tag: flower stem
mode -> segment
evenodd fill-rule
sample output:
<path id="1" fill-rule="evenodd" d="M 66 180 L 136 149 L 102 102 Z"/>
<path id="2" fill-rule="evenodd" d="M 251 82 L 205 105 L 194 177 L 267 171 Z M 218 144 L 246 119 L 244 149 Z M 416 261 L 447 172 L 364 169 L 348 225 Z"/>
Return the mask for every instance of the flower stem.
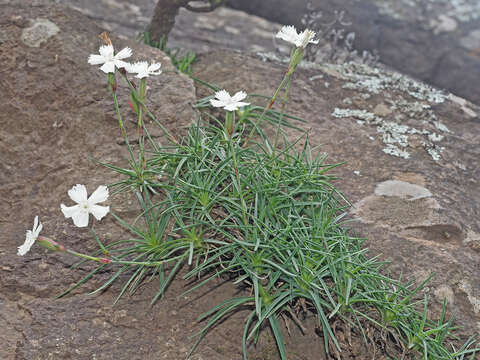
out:
<path id="1" fill-rule="evenodd" d="M 77 252 L 72 250 L 66 249 L 66 253 L 75 256 L 88 260 L 89 260 L 105 264 L 110 264 L 108 263 L 114 264 L 133 265 L 154 266 L 158 266 L 162 264 L 164 263 L 162 261 L 158 262 L 143 262 L 131 261 L 115 260 L 108 258 L 103 257 L 105 258 L 96 257 L 80 253 Z"/>
<path id="2" fill-rule="evenodd" d="M 143 109 L 148 117 L 155 122 L 166 136 L 169 141 L 176 145 L 179 145 L 178 141 L 174 138 L 172 134 L 162 125 L 148 109 L 145 104 L 143 100 L 138 97 L 140 96 L 135 96 L 135 101 L 144 108 Z M 123 75 L 125 80 L 126 80 L 132 92 L 132 94 L 137 94 L 135 87 L 133 85 L 127 77 L 126 75 Z"/>
<path id="3" fill-rule="evenodd" d="M 276 90 L 269 102 L 265 107 L 261 115 L 255 123 L 247 138 L 243 144 L 243 147 L 246 147 L 248 144 L 255 131 L 260 125 L 267 111 L 272 107 L 276 100 L 280 92 L 283 88 L 285 84 L 288 79 L 288 73 L 286 73 L 283 78 L 279 86 Z"/>
<path id="4" fill-rule="evenodd" d="M 272 158 L 275 157 L 276 147 L 277 149 L 279 135 L 285 109 L 289 90 L 291 83 L 291 79 L 292 75 L 287 75 L 288 77 L 288 83 L 287 83 L 283 99 L 282 98 L 281 108 L 280 119 L 279 119 L 277 128 L 275 136 L 273 149 L 272 152 Z"/>
<path id="5" fill-rule="evenodd" d="M 128 139 L 124 125 L 122 119 L 118 103 L 118 98 L 117 100 L 116 92 L 111 89 L 111 91 L 115 108 L 119 125 L 119 126 L 121 130 L 122 137 L 127 146 L 127 148 L 132 159 L 133 162 L 134 160 L 135 162 L 133 153 L 130 145 Z"/>
<path id="6" fill-rule="evenodd" d="M 247 215 L 246 204 L 243 195 L 242 185 L 240 181 L 240 176 L 237 164 L 236 151 L 235 151 L 232 137 L 234 132 L 235 126 L 235 113 L 232 111 L 226 111 L 226 120 L 224 130 L 225 135 L 229 144 L 232 155 L 232 159 L 234 167 L 235 175 L 238 186 L 237 190 L 239 194 L 240 199 L 242 208 L 242 213 L 244 225 L 247 225 L 248 221 L 247 220 Z"/>
<path id="7" fill-rule="evenodd" d="M 146 160 L 144 154 L 144 144 L 143 127 L 143 123 L 142 119 L 143 115 L 143 107 L 140 106 L 138 110 L 138 116 L 137 133 L 139 145 L 139 163 L 140 167 L 139 172 L 140 180 L 143 184 L 143 174 L 146 167 Z M 140 85 L 138 94 L 143 103 L 145 101 L 146 85 L 146 78 L 143 78 L 140 83 Z"/>

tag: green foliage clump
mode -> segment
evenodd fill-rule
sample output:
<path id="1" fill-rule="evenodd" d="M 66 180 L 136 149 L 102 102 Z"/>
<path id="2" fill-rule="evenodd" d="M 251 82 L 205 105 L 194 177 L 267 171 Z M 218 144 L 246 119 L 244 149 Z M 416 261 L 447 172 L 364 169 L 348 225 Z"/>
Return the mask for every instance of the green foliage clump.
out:
<path id="1" fill-rule="evenodd" d="M 477 350 L 472 348 L 474 336 L 458 350 L 450 346 L 455 328 L 452 319 L 446 320 L 446 304 L 437 323 L 427 318 L 427 298 L 420 295 L 426 281 L 419 286 L 393 279 L 382 270 L 386 262 L 366 256 L 363 240 L 351 235 L 347 226 L 348 201 L 333 184 L 332 170 L 340 164 L 328 164 L 326 156 L 310 145 L 307 132 L 292 141 L 284 133 L 284 126 L 294 127 L 290 121 L 295 118 L 284 112 L 293 74 L 303 55 L 303 47 L 294 47 L 289 66 L 280 85 L 264 108 L 250 104 L 236 111 L 228 108 L 236 95 L 241 101 L 248 95 L 240 92 L 233 97 L 224 91 L 214 94 L 227 104 L 225 116 L 215 116 L 207 111 L 199 113 L 198 120 L 181 140 L 176 139 L 145 107 L 146 79 L 136 88 L 129 80 L 125 72 L 120 72 L 130 88 L 132 108 L 138 116 L 137 128 L 138 150 L 129 141 L 121 116 L 116 94 L 115 74 L 109 73 L 109 84 L 123 137 L 129 152 L 129 168 L 104 165 L 125 176 L 123 181 L 110 185 L 118 191 L 134 191 L 139 202 L 140 212 L 134 222 L 130 223 L 111 213 L 130 235 L 105 246 L 94 236 L 106 258 L 82 257 L 102 263 L 76 285 L 64 292 L 62 296 L 84 283 L 106 266 L 121 266 L 95 293 L 105 289 L 124 274 L 128 275 L 115 303 L 127 292 L 133 293 L 146 279 L 159 279 L 159 288 L 151 303 L 158 301 L 181 269 L 187 267 L 187 272 L 183 275 L 190 287 L 183 295 L 191 292 L 220 277 L 226 277 L 236 284 L 251 291 L 222 302 L 199 317 L 205 323 L 188 357 L 211 328 L 234 311 L 247 308 L 251 310 L 246 319 L 242 338 L 243 358 L 247 359 L 247 342 L 258 340 L 263 324 L 271 327 L 281 359 L 288 359 L 280 321 L 281 316 L 291 317 L 302 328 L 298 315 L 312 312 L 316 314 L 326 353 L 340 353 L 342 349 L 331 323 L 341 321 L 361 333 L 366 343 L 370 342 L 365 326 L 373 327 L 393 342 L 402 358 L 433 360 L 473 359 Z M 166 135 L 169 144 L 162 144 L 151 137 L 142 116 L 150 118 Z M 264 120 L 276 127 L 275 137 L 272 142 L 259 124 Z M 196 107 L 200 112 L 210 105 L 213 95 L 199 101 Z M 273 108 L 276 98 L 284 91 L 280 112 Z M 190 71 L 190 62 L 186 59 L 179 68 Z M 217 88 L 204 82 L 199 82 L 213 90 Z"/>
<path id="2" fill-rule="evenodd" d="M 139 217 L 144 222 L 131 225 L 114 215 L 134 237 L 109 245 L 108 250 L 113 258 L 162 263 L 149 272 L 144 265 L 124 265 L 98 291 L 109 285 L 123 273 L 131 273 L 118 298 L 128 291 L 133 292 L 147 276 L 160 278 L 160 287 L 152 303 L 160 298 L 180 268 L 187 263 L 189 269 L 183 279 L 199 279 L 186 293 L 194 290 L 219 277 L 227 275 L 236 283 L 252 289 L 252 294 L 228 299 L 198 318 L 207 321 L 194 348 L 212 326 L 238 308 L 251 307 L 251 312 L 246 320 L 242 343 L 246 359 L 247 340 L 257 340 L 263 322 L 272 328 L 282 360 L 287 358 L 279 321 L 281 314 L 297 314 L 300 302 L 307 304 L 301 311 L 312 311 L 318 315 L 318 327 L 323 331 L 326 351 L 332 345 L 342 351 L 329 322 L 338 318 L 363 331 L 363 318 L 402 341 L 406 349 L 423 353 L 423 359 L 462 359 L 470 344 L 457 351 L 447 350 L 445 343 L 453 328 L 451 320 L 434 323 L 426 318 L 426 309 L 419 312 L 413 298 L 423 286 L 414 289 L 380 273 L 384 263 L 375 258 L 368 258 L 362 240 L 348 234 L 344 219 L 349 203 L 331 183 L 334 178 L 329 172 L 338 164 L 327 165 L 326 157 L 310 146 L 306 135 L 291 143 L 283 136 L 283 147 L 274 155 L 268 142 L 258 142 L 255 147 L 243 147 L 245 124 L 254 121 L 247 119 L 238 123 L 232 138 L 227 136 L 220 120 L 209 115 L 210 123 L 197 122 L 181 143 L 167 146 L 153 145 L 147 160 L 143 180 L 139 181 L 131 170 L 116 168 L 121 173 L 129 173 L 133 176 L 116 185 L 136 190 L 141 209 Z M 272 110 L 266 114 L 269 119 L 280 121 L 280 115 Z"/>

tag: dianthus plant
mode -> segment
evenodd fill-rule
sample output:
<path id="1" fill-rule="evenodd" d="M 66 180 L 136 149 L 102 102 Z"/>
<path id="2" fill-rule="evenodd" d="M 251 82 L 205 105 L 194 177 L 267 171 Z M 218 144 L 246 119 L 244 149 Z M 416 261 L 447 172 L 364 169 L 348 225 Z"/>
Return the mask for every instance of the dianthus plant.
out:
<path id="1" fill-rule="evenodd" d="M 194 291 L 215 279 L 225 277 L 245 290 L 240 295 L 226 300 L 199 317 L 205 323 L 188 357 L 213 326 L 237 309 L 249 309 L 241 339 L 245 360 L 249 343 L 257 341 L 264 324 L 271 327 L 281 359 L 288 359 L 281 327 L 288 319 L 307 332 L 301 318 L 313 312 L 327 354 L 339 355 L 346 345 L 339 341 L 333 323 L 342 323 L 372 347 L 384 339 L 391 341 L 397 358 L 452 359 L 463 359 L 467 354 L 474 356 L 473 337 L 457 350 L 447 347 L 453 329 L 452 320 L 445 320 L 445 310 L 438 322 L 427 319 L 427 301 L 418 302 L 422 285 L 414 288 L 381 273 L 383 262 L 367 256 L 361 240 L 348 234 L 345 216 L 349 203 L 332 184 L 334 177 L 329 173 L 338 165 L 326 163 L 326 156 L 310 146 L 306 133 L 291 142 L 282 129 L 300 120 L 285 113 L 287 99 L 293 76 L 307 45 L 316 43 L 315 33 L 307 29 L 299 33 L 292 25 L 281 29 L 276 36 L 292 44 L 290 61 L 279 86 L 264 107 L 255 105 L 255 97 L 238 88 L 234 94 L 204 82 L 213 93 L 197 103 L 198 120 L 178 141 L 146 107 L 147 85 L 150 77 L 161 75 L 160 64 L 143 61 L 131 64 L 126 61 L 132 52 L 128 47 L 116 53 L 110 39 L 103 33 L 105 44 L 88 61 L 106 74 L 121 133 L 129 155 L 129 168 L 103 164 L 125 177 L 110 187 L 134 193 L 139 203 L 139 215 L 133 222 L 120 218 L 104 204 L 109 195 L 107 187 L 101 186 L 88 197 L 85 185 L 77 184 L 68 193 L 75 206 L 60 205 L 63 214 L 79 227 L 88 227 L 90 214 L 98 221 L 110 213 L 126 230 L 128 237 L 104 245 L 91 226 L 90 230 L 100 249 L 93 255 L 79 254 L 40 234 L 42 226 L 36 217 L 33 229 L 27 232 L 25 244 L 19 247 L 19 255 L 25 255 L 35 241 L 50 249 L 98 262 L 99 266 L 78 283 L 64 292 L 63 296 L 82 284 L 106 266 L 117 266 L 117 270 L 108 281 L 94 292 L 100 291 L 119 279 L 126 279 L 115 302 L 127 292 L 133 293 L 146 279 L 158 278 L 160 284 L 152 304 L 161 298 L 171 281 L 182 271 L 190 287 L 184 294 Z M 136 142 L 132 142 L 126 131 L 117 98 L 118 77 L 125 83 L 130 93 L 130 106 L 136 119 Z M 144 121 L 145 116 L 160 128 L 168 141 L 165 145 L 153 140 Z M 264 120 L 276 127 L 273 141 L 267 137 L 262 125 Z M 283 92 L 280 110 L 274 108 L 275 100 Z"/>

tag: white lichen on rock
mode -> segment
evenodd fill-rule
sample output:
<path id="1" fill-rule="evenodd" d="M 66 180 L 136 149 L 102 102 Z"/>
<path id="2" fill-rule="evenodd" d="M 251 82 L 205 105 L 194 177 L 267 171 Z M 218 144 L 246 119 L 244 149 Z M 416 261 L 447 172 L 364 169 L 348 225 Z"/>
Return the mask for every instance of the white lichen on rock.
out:
<path id="1" fill-rule="evenodd" d="M 431 103 L 440 103 L 444 102 L 446 97 L 444 93 L 430 86 L 415 80 L 405 75 L 360 63 L 349 62 L 344 64 L 328 64 L 324 66 L 324 69 L 334 70 L 342 75 L 347 81 L 342 87 L 346 89 L 360 90 L 375 94 L 379 94 L 385 90 L 397 91 L 408 94 L 416 99 L 427 101 Z"/>
<path id="2" fill-rule="evenodd" d="M 21 35 L 21 39 L 27 46 L 32 47 L 39 47 L 50 38 L 56 35 L 60 30 L 58 26 L 54 23 L 47 19 L 37 19 L 32 22 L 31 26 L 28 27 L 23 30 Z"/>
<path id="3" fill-rule="evenodd" d="M 358 122 L 362 124 L 366 122 L 370 124 L 374 122 L 375 120 L 379 122 L 382 118 L 379 118 L 374 114 L 365 110 L 351 109 L 345 109 L 335 108 L 332 114 L 332 116 L 339 118 L 343 118 L 350 117 L 358 119 L 361 122 Z"/>
<path id="4" fill-rule="evenodd" d="M 406 150 L 409 146 L 409 135 L 420 134 L 426 139 L 421 143 L 429 155 L 436 161 L 440 160 L 440 154 L 444 148 L 436 145 L 433 143 L 443 140 L 444 136 L 427 129 L 419 130 L 413 127 L 391 121 L 385 121 L 383 118 L 365 110 L 353 109 L 345 109 L 335 108 L 331 116 L 338 118 L 347 118 L 349 117 L 357 119 L 359 125 L 375 125 L 377 133 L 382 134 L 382 141 L 386 146 L 382 151 L 390 155 L 406 159 L 410 158 L 410 153 Z M 449 131 L 446 127 L 437 121 L 435 124 L 437 128 L 439 127 L 444 131 Z M 424 123 L 429 124 L 426 120 Z M 416 104 L 412 106 L 415 108 Z M 412 117 L 415 113 L 413 111 Z M 371 136 L 368 137 L 372 140 Z"/>
<path id="5" fill-rule="evenodd" d="M 331 116 L 339 118 L 352 117 L 361 125 L 376 126 L 376 132 L 380 134 L 385 147 L 381 150 L 390 155 L 406 159 L 411 157 L 410 150 L 409 137 L 413 135 L 420 136 L 421 140 L 417 141 L 436 162 L 441 159 L 440 153 L 445 149 L 437 144 L 445 138 L 441 133 L 451 132 L 444 124 L 440 122 L 432 108 L 432 104 L 438 104 L 444 102 L 447 97 L 444 93 L 427 85 L 400 74 L 379 68 L 373 68 L 364 64 L 350 63 L 339 65 L 331 64 L 323 65 L 324 72 L 335 76 L 345 82 L 342 88 L 357 91 L 362 95 L 367 94 L 376 98 L 382 95 L 382 103 L 370 105 L 374 108 L 373 113 L 365 109 L 335 108 Z M 371 103 L 372 99 L 364 99 Z M 352 103 L 343 101 L 344 104 Z"/>
<path id="6" fill-rule="evenodd" d="M 472 285 L 471 284 L 467 279 L 462 279 L 459 284 L 459 289 L 463 291 L 467 296 L 467 297 L 473 308 L 474 313 L 476 314 L 480 313 L 480 298 L 476 295 Z"/>
<path id="7" fill-rule="evenodd" d="M 419 185 L 403 181 L 397 180 L 388 180 L 381 183 L 377 184 L 375 191 L 375 195 L 379 196 L 398 197 L 411 201 L 412 201 L 424 198 L 432 197 L 432 193 L 424 187 Z"/>

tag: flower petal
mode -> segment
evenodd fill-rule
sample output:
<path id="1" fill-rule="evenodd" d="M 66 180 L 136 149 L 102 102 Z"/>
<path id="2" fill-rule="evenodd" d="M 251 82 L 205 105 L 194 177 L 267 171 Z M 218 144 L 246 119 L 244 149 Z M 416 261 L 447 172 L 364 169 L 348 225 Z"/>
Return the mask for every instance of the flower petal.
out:
<path id="1" fill-rule="evenodd" d="M 126 47 L 123 49 L 114 56 L 115 59 L 118 60 L 124 59 L 130 57 L 132 54 L 132 50 L 128 47 Z"/>
<path id="2" fill-rule="evenodd" d="M 118 68 L 120 69 L 121 68 L 125 68 L 125 69 L 130 65 L 126 62 L 121 60 L 113 60 L 113 64 Z"/>
<path id="3" fill-rule="evenodd" d="M 109 210 L 109 206 L 105 206 L 93 205 L 89 208 L 90 213 L 98 220 L 101 220 L 104 216 L 108 214 Z"/>
<path id="4" fill-rule="evenodd" d="M 85 186 L 86 185 L 78 184 L 74 185 L 71 189 L 67 191 L 69 196 L 74 202 L 79 203 L 87 201 L 87 190 Z"/>
<path id="5" fill-rule="evenodd" d="M 75 205 L 70 207 L 68 207 L 63 204 L 61 204 L 61 210 L 65 217 L 65 218 L 69 218 L 73 217 L 76 213 L 81 212 L 81 209 L 79 205 Z"/>
<path id="6" fill-rule="evenodd" d="M 232 102 L 238 102 L 246 98 L 247 97 L 247 93 L 243 91 L 239 91 L 233 96 L 232 97 Z"/>
<path id="7" fill-rule="evenodd" d="M 115 70 L 115 65 L 113 61 L 107 61 L 109 62 L 105 62 L 104 65 L 101 66 L 100 69 L 101 70 L 105 73 L 113 73 Z"/>
<path id="8" fill-rule="evenodd" d="M 113 57 L 114 51 L 113 46 L 111 45 L 102 45 L 104 46 L 100 46 L 99 51 L 100 55 L 105 58 L 109 58 Z"/>
<path id="9" fill-rule="evenodd" d="M 42 224 L 38 225 L 38 216 L 36 216 L 34 220 L 33 232 L 32 230 L 27 230 L 24 244 L 18 247 L 17 255 L 23 256 L 24 255 L 29 251 L 31 247 L 37 239 L 38 235 L 42 228 Z"/>
<path id="10" fill-rule="evenodd" d="M 211 99 L 210 102 L 212 106 L 217 107 L 223 107 L 227 105 L 228 104 L 224 101 L 217 100 L 215 99 Z"/>
<path id="11" fill-rule="evenodd" d="M 109 193 L 107 186 L 101 185 L 92 193 L 88 199 L 88 203 L 89 205 L 93 205 L 97 203 L 105 201 L 108 199 Z"/>
<path id="12" fill-rule="evenodd" d="M 17 255 L 22 256 L 23 256 L 27 253 L 29 249 L 27 245 L 25 243 L 23 244 L 22 245 L 18 247 Z"/>
<path id="13" fill-rule="evenodd" d="M 238 106 L 237 104 L 239 103 L 232 103 L 230 104 L 226 104 L 228 105 L 224 106 L 224 109 L 228 111 L 234 111 L 238 110 Z"/>
<path id="14" fill-rule="evenodd" d="M 155 72 L 161 68 L 161 63 L 152 63 L 148 68 L 148 72 L 153 74 Z"/>
<path id="15" fill-rule="evenodd" d="M 34 224 L 32 230 L 32 232 L 35 232 L 38 225 L 38 216 L 35 216 L 34 220 Z"/>
<path id="16" fill-rule="evenodd" d="M 215 95 L 216 98 L 221 101 L 227 102 L 231 100 L 231 97 L 229 93 L 224 89 L 223 90 L 216 92 Z"/>
<path id="17" fill-rule="evenodd" d="M 29 229 L 27 232 L 25 243 L 18 247 L 17 255 L 23 256 L 24 255 L 29 251 L 31 247 L 34 243 L 35 242 L 35 238 L 31 235 L 31 231 Z"/>
<path id="18" fill-rule="evenodd" d="M 82 202 L 87 201 L 87 189 L 85 185 L 79 184 L 73 186 L 69 191 L 68 189 L 68 196 L 70 196 L 70 200 L 71 199 L 77 203 L 77 204 Z"/>
<path id="19" fill-rule="evenodd" d="M 242 107 L 250 105 L 250 103 L 244 102 L 237 102 L 234 104 L 238 107 Z"/>
<path id="20" fill-rule="evenodd" d="M 146 71 L 145 71 L 140 71 L 135 77 L 142 79 L 150 76 L 149 75 Z"/>
<path id="21" fill-rule="evenodd" d="M 88 226 L 89 218 L 89 213 L 85 211 L 79 211 L 72 214 L 72 219 L 75 226 L 80 227 L 84 227 Z"/>
<path id="22" fill-rule="evenodd" d="M 310 43 L 317 44 L 318 44 L 319 40 L 314 40 L 316 34 L 314 31 L 307 29 L 306 28 L 299 36 L 300 41 L 301 39 L 301 44 L 297 46 L 304 48 Z"/>
<path id="23" fill-rule="evenodd" d="M 135 63 L 130 63 L 126 62 L 125 70 L 129 73 L 136 73 Z"/>
<path id="24" fill-rule="evenodd" d="M 34 237 L 36 238 L 40 235 L 39 234 L 43 228 L 43 224 L 42 226 L 41 222 L 37 228 L 34 227 L 33 232 Z"/>
<path id="25" fill-rule="evenodd" d="M 92 65 L 97 65 L 105 63 L 105 59 L 102 55 L 92 54 L 91 54 L 88 59 L 88 63 Z"/>
<path id="26" fill-rule="evenodd" d="M 287 25 L 289 26 L 283 26 L 280 31 L 276 34 L 276 37 L 284 40 L 293 44 L 297 44 L 296 43 L 299 39 L 299 35 L 295 27 L 291 25 Z"/>

